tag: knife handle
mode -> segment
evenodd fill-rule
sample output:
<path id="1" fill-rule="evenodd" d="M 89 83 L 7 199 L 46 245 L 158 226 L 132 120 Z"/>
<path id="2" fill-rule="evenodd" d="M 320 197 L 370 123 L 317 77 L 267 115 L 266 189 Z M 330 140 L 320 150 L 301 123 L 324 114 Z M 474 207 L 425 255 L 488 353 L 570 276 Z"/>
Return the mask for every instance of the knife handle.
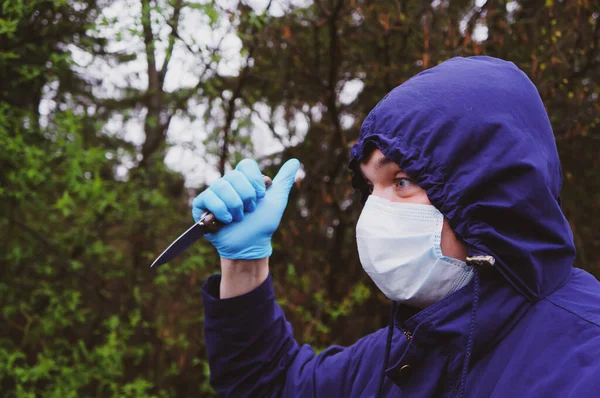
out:
<path id="1" fill-rule="evenodd" d="M 208 212 L 203 213 L 200 218 L 198 222 L 203 224 L 206 232 L 209 233 L 214 233 L 218 231 L 224 224 L 217 220 L 212 213 L 207 211 Z M 270 177 L 262 175 L 264 182 L 267 189 L 272 185 L 272 181 Z"/>

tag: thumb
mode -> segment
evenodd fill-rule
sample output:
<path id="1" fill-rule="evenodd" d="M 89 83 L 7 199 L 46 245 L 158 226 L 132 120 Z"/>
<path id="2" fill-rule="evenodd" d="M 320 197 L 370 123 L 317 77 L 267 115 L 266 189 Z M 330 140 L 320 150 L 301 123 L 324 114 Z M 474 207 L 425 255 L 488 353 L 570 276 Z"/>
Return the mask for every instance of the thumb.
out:
<path id="1" fill-rule="evenodd" d="M 289 193 L 294 181 L 295 176 L 300 166 L 299 160 L 294 158 L 287 161 L 280 169 L 275 177 L 274 176 L 272 187 L 267 191 L 276 191 L 279 193 Z"/>

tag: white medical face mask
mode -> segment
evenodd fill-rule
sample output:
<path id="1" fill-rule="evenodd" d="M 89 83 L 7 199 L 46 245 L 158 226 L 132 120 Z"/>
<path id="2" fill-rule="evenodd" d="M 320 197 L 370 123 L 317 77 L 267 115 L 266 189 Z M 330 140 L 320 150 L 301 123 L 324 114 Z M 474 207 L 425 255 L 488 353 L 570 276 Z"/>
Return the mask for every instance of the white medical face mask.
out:
<path id="1" fill-rule="evenodd" d="M 444 217 L 434 206 L 393 202 L 370 194 L 357 223 L 356 231 L 359 256 L 364 269 L 383 293 L 392 300 L 420 308 L 428 307 L 465 286 L 473 278 L 473 268 L 460 260 L 447 257 L 442 255 L 440 244 Z"/>

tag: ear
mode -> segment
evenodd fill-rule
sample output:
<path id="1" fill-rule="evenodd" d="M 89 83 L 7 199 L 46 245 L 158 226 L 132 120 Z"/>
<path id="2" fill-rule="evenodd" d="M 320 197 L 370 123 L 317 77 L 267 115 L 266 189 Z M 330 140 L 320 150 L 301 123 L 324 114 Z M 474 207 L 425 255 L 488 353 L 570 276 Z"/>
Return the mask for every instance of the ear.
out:
<path id="1" fill-rule="evenodd" d="M 466 245 L 458 238 L 452 229 L 447 219 L 445 217 L 442 229 L 440 246 L 443 255 L 449 257 L 465 261 L 468 253 Z"/>

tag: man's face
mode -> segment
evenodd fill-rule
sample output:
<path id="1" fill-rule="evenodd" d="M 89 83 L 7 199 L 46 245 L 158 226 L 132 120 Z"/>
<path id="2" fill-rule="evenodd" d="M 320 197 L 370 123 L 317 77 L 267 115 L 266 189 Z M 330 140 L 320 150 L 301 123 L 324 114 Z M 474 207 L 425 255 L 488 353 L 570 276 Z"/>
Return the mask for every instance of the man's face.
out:
<path id="1" fill-rule="evenodd" d="M 360 166 L 363 176 L 371 188 L 371 194 L 393 202 L 399 202 L 416 204 L 431 205 L 428 197 L 426 191 L 417 185 L 407 174 L 402 171 L 396 163 L 386 158 L 379 149 L 375 149 L 365 161 L 361 162 Z M 444 218 L 441 239 L 441 248 L 444 255 L 450 257 L 465 260 L 467 255 L 467 250 L 465 245 L 459 241 L 449 225 L 448 221 Z"/>

